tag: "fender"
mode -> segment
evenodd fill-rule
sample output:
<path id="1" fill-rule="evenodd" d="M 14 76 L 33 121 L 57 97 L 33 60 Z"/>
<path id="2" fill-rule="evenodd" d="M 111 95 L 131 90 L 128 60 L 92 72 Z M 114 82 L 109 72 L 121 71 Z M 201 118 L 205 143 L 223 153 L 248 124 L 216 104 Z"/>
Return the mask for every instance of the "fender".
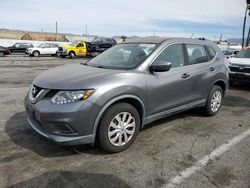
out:
<path id="1" fill-rule="evenodd" d="M 216 79 L 213 83 L 214 86 L 215 84 L 215 83 L 219 82 L 223 82 L 225 85 L 225 89 L 224 94 L 228 91 L 229 83 L 227 82 L 223 79 Z"/>
<path id="2" fill-rule="evenodd" d="M 140 98 L 134 95 L 126 94 L 124 95 L 122 95 L 114 98 L 106 103 L 99 112 L 95 121 L 92 134 L 95 136 L 96 134 L 97 128 L 100 120 L 103 114 L 106 110 L 109 107 L 117 101 L 123 99 L 127 98 L 131 98 L 135 99 L 140 102 L 141 106 L 142 104 L 143 111 L 143 115 L 141 125 L 141 127 L 142 129 L 145 115 L 145 108 L 144 104 Z"/>

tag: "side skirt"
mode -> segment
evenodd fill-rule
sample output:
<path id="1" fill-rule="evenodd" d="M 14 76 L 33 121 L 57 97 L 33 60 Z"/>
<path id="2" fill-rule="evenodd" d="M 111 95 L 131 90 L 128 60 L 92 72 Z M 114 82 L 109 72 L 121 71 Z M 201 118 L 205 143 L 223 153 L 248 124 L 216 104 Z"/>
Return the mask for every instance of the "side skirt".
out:
<path id="1" fill-rule="evenodd" d="M 167 117 L 174 114 L 184 111 L 197 107 L 200 107 L 205 106 L 206 102 L 206 99 L 202 99 L 204 100 L 201 100 L 184 105 L 167 110 L 150 116 L 144 118 L 143 124 L 142 127 L 142 129 L 145 125 L 157 120 L 161 119 L 165 117 Z"/>

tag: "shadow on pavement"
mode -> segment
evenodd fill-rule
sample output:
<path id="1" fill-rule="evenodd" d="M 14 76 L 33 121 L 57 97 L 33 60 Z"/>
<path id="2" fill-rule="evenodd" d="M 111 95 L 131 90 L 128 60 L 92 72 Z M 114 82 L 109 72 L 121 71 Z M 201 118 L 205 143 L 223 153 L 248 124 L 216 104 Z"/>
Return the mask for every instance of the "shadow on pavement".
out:
<path id="1" fill-rule="evenodd" d="M 223 106 L 234 107 L 250 107 L 250 100 L 247 99 L 242 97 L 229 95 L 230 96 L 226 96 L 223 101 Z"/>
<path id="2" fill-rule="evenodd" d="M 14 185 L 10 186 L 10 188 L 42 187 L 62 187 L 73 188 L 77 187 L 92 188 L 113 188 L 117 187 L 122 188 L 129 188 L 130 186 L 125 182 L 117 177 L 111 174 L 101 174 L 85 173 L 81 172 L 61 171 L 50 171 L 52 172 L 47 172 L 35 177 L 19 183 Z"/>
<path id="3" fill-rule="evenodd" d="M 250 83 L 234 83 L 231 87 L 230 85 L 230 90 L 235 90 L 246 91 L 250 91 Z"/>
<path id="4" fill-rule="evenodd" d="M 33 129 L 29 127 L 28 123 L 26 119 L 26 114 L 24 111 L 22 112 L 14 114 L 6 123 L 5 126 L 5 131 L 12 141 L 17 145 L 29 150 L 33 151 L 41 156 L 48 157 L 57 157 L 64 156 L 73 155 L 76 153 L 69 147 L 65 147 L 61 146 L 51 143 L 46 140 L 44 140 L 41 136 L 37 135 Z"/>

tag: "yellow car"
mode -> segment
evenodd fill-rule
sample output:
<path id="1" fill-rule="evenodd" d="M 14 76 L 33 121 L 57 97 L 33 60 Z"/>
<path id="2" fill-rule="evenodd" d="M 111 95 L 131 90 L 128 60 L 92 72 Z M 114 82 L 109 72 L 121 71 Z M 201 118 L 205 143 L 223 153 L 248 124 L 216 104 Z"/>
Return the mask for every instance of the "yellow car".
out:
<path id="1" fill-rule="evenodd" d="M 87 44 L 86 42 L 80 41 L 76 41 L 67 46 L 63 46 L 58 48 L 58 56 L 64 57 L 69 56 L 70 58 L 74 58 L 76 56 L 86 56 L 88 55 Z"/>

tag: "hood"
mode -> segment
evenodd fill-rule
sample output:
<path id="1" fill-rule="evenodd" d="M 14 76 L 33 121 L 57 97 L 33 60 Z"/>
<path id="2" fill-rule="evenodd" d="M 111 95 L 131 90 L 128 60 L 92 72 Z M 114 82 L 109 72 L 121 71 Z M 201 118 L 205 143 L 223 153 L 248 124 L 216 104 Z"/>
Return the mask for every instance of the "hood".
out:
<path id="1" fill-rule="evenodd" d="M 238 65 L 246 65 L 250 66 L 250 58 L 231 58 L 230 60 L 231 64 Z"/>
<path id="2" fill-rule="evenodd" d="M 67 90 L 82 89 L 88 89 L 98 87 L 98 86 L 103 84 L 104 83 L 109 83 L 120 78 L 124 75 L 126 71 L 122 70 L 117 70 L 97 68 L 89 66 L 78 64 L 72 64 L 70 65 L 66 65 L 50 69 L 50 70 L 44 72 L 37 77 L 33 82 L 33 84 L 39 87 L 49 89 Z"/>

